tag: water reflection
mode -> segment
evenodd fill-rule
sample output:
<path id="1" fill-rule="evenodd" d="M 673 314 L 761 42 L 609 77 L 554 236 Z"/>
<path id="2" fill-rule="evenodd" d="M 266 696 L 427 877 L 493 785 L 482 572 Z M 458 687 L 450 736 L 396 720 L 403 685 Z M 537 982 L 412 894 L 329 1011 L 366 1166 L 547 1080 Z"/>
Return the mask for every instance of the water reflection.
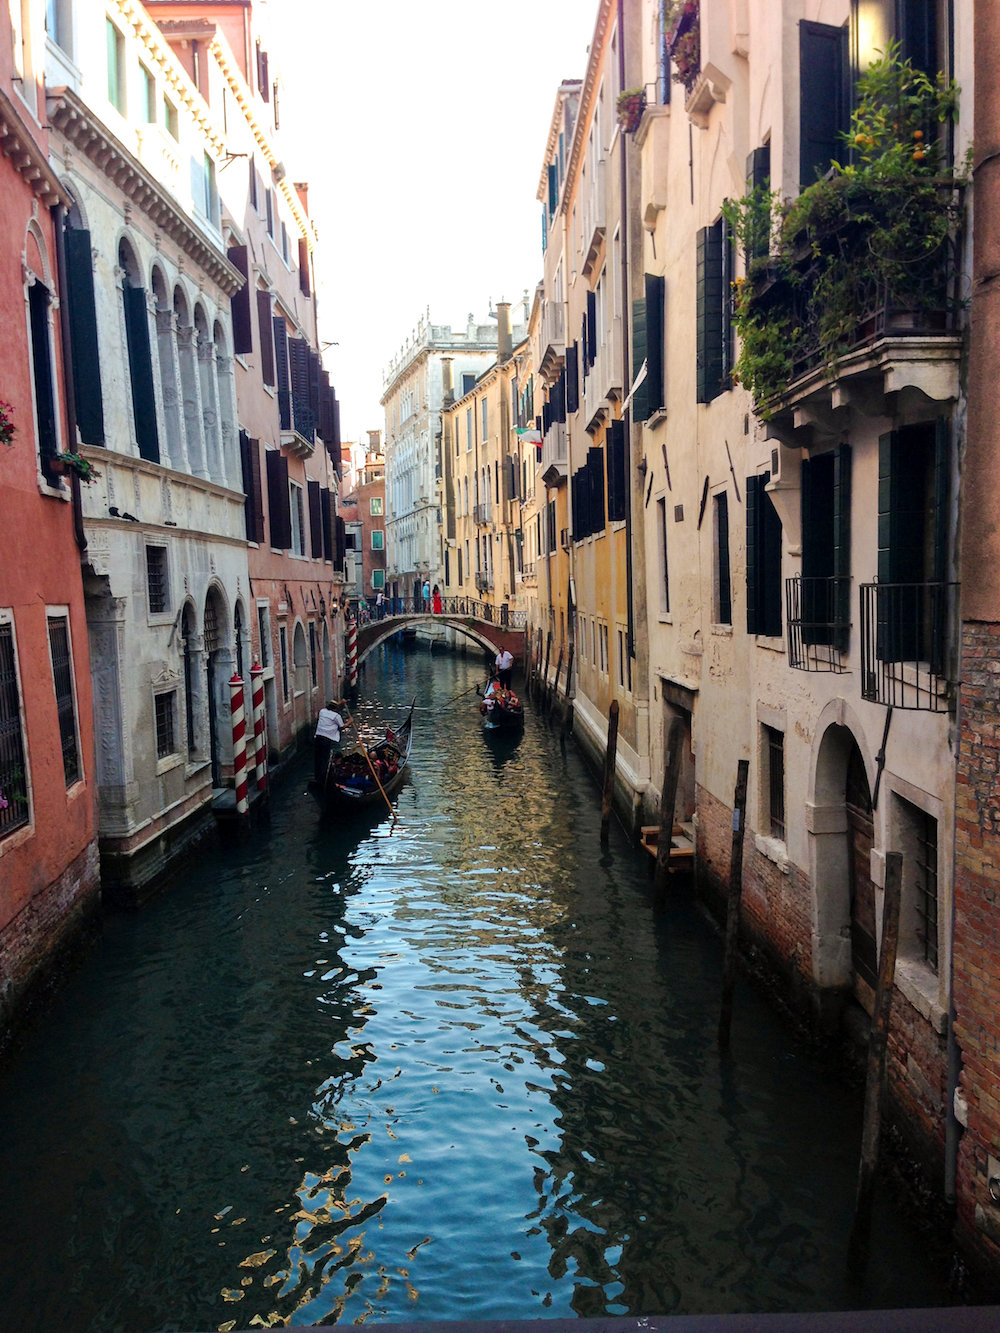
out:
<path id="1" fill-rule="evenodd" d="M 859 1132 L 857 1099 L 795 1045 L 753 993 L 740 991 L 730 1061 L 715 1052 L 720 942 L 682 892 L 658 907 L 651 899 L 647 861 L 618 835 L 600 846 L 599 795 L 572 748 L 533 718 L 515 744 L 484 743 L 478 712 L 448 702 L 480 676 L 478 661 L 392 651 L 374 699 L 358 708 L 362 723 L 382 724 L 418 693 L 410 783 L 398 793 L 399 823 L 375 809 L 368 820 L 323 821 L 305 791 L 309 762 L 275 797 L 273 823 L 242 849 L 209 852 L 146 912 L 109 921 L 103 940 L 0 1088 L 0 1116 L 19 1131 L 0 1142 L 2 1264 L 12 1323 L 65 1329 L 230 1328 L 338 1321 L 601 1315 L 938 1303 L 944 1293 L 905 1222 L 882 1204 L 879 1251 L 864 1287 L 851 1286 L 843 1267 Z M 60 1281 L 50 1279 L 53 1218 L 59 1233 Z"/>

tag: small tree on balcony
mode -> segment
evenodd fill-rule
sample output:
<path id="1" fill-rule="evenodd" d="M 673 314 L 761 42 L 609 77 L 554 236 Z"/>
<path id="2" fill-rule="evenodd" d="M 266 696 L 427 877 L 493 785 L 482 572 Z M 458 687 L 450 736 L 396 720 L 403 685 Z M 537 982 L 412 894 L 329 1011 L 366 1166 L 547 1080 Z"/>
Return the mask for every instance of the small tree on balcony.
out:
<path id="1" fill-rule="evenodd" d="M 875 293 L 896 309 L 925 312 L 948 303 L 942 280 L 949 246 L 957 227 L 960 209 L 956 189 L 966 178 L 947 165 L 944 136 L 957 111 L 957 86 L 940 75 L 935 81 L 902 58 L 895 44 L 860 77 L 851 127 L 845 137 L 845 165 L 834 161 L 828 173 L 791 200 L 783 200 L 766 185 L 723 207 L 746 258 L 746 277 L 734 282 L 733 311 L 741 346 L 734 376 L 749 388 L 765 416 L 767 402 L 786 388 L 806 347 L 815 347 L 818 360 L 830 369 L 857 338 L 859 324 Z"/>

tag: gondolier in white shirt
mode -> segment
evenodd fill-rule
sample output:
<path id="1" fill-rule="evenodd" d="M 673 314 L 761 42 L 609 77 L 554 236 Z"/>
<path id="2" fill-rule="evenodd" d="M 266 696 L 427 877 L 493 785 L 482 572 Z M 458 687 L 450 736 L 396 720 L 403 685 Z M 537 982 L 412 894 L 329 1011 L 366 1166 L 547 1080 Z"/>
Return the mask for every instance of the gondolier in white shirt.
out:
<path id="1" fill-rule="evenodd" d="M 511 689 L 511 679 L 514 660 L 513 654 L 506 647 L 496 654 L 495 664 L 500 687 L 507 689 Z"/>
<path id="2" fill-rule="evenodd" d="M 337 709 L 344 703 L 331 700 L 320 711 L 314 736 L 314 776 L 317 783 L 323 785 L 331 755 L 340 749 L 342 731 L 344 727 L 343 717 Z"/>

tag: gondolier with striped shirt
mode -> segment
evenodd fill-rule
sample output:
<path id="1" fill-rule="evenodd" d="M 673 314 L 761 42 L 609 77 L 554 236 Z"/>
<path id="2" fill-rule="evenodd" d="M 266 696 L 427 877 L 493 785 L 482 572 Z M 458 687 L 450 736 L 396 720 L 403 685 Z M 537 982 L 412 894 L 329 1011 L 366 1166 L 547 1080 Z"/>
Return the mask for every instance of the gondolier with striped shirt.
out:
<path id="1" fill-rule="evenodd" d="M 322 784 L 325 780 L 327 770 L 332 754 L 340 749 L 342 731 L 344 727 L 343 718 L 338 709 L 343 706 L 343 702 L 329 700 L 319 714 L 314 739 L 314 776 L 317 783 Z"/>
<path id="2" fill-rule="evenodd" d="M 496 654 L 495 663 L 499 683 L 502 688 L 510 689 L 514 656 L 507 648 L 503 648 Z"/>

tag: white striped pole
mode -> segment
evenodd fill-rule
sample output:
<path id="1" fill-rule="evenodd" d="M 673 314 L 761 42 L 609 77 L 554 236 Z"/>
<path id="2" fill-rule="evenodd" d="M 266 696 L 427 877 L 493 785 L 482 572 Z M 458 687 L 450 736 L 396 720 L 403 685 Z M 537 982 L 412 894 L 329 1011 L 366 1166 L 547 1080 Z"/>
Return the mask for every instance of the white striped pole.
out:
<path id="1" fill-rule="evenodd" d="M 231 710 L 233 734 L 233 757 L 237 815 L 247 815 L 249 807 L 246 766 L 246 733 L 244 703 L 244 687 L 242 678 L 235 673 L 229 683 L 231 698 Z"/>
<path id="2" fill-rule="evenodd" d="M 354 689 L 357 685 L 358 676 L 357 657 L 357 622 L 352 616 L 348 621 L 347 638 L 347 671 L 349 685 Z"/>
<path id="3" fill-rule="evenodd" d="M 258 661 L 251 666 L 252 700 L 252 714 L 255 748 L 255 765 L 256 783 L 258 791 L 265 792 L 268 784 L 266 734 L 264 704 L 264 672 Z"/>

